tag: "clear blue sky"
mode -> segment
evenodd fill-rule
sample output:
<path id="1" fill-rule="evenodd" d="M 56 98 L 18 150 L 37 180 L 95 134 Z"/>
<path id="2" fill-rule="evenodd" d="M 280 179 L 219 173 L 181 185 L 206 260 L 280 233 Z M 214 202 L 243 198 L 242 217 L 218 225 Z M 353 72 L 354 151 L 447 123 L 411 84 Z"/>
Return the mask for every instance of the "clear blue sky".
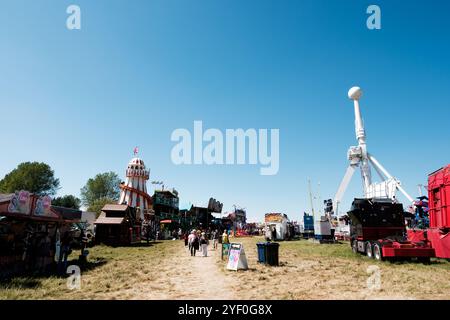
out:
<path id="1" fill-rule="evenodd" d="M 223 202 L 225 210 L 231 210 L 233 203 L 245 207 L 251 220 L 262 220 L 265 212 L 282 211 L 295 220 L 309 208 L 307 178 L 311 178 L 315 194 L 320 180 L 320 198 L 332 198 L 347 167 L 346 153 L 349 146 L 355 144 L 353 108 L 346 91 L 356 84 L 365 90 L 361 104 L 367 132 L 369 149 L 388 170 L 401 180 L 407 191 L 417 196 L 417 183 L 426 184 L 427 174 L 450 161 L 450 21 L 450 1 L 350 1 L 263 1 L 230 0 L 88 1 L 2 1 L 0 12 L 0 125 L 1 135 L 0 178 L 24 161 L 42 161 L 50 164 L 61 183 L 59 194 L 79 194 L 79 190 L 89 178 L 100 172 L 115 171 L 124 179 L 124 171 L 135 145 L 140 146 L 140 155 L 151 170 L 151 177 L 179 190 L 182 203 L 204 203 L 212 196 Z M 193 129 L 193 120 L 202 120 L 205 128 L 280 128 L 280 170 L 276 176 L 259 176 L 259 166 L 175 166 L 170 159 L 172 131 L 177 128 Z M 66 7 L 73 3 L 81 6 L 82 30 L 70 32 L 66 27 Z M 377 3 L 382 9 L 382 29 L 374 32 L 366 28 L 366 7 Z M 349 207 L 353 197 L 362 193 L 360 176 L 356 174 L 344 200 L 343 207 Z"/>

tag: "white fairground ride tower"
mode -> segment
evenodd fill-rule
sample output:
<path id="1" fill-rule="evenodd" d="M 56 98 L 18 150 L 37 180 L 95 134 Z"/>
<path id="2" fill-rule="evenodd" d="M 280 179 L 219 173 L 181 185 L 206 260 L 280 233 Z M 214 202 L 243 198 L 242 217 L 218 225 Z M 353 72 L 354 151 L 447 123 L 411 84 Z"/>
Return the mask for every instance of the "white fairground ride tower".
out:
<path id="1" fill-rule="evenodd" d="M 119 204 L 126 204 L 132 207 L 139 208 L 140 216 L 141 220 L 144 220 L 144 213 L 149 212 L 152 201 L 151 196 L 147 192 L 146 182 L 149 178 L 150 172 L 146 168 L 144 162 L 140 158 L 136 157 L 131 159 L 126 170 L 126 182 L 120 185 L 121 192 L 120 195 Z"/>
<path id="2" fill-rule="evenodd" d="M 360 167 L 363 184 L 364 197 L 368 199 L 376 198 L 381 199 L 390 199 L 397 202 L 395 196 L 398 189 L 411 203 L 415 200 L 402 188 L 400 181 L 394 177 L 376 160 L 374 156 L 367 151 L 366 135 L 360 110 L 359 101 L 362 95 L 362 90 L 358 87 L 352 87 L 348 93 L 348 97 L 354 102 L 355 124 L 355 128 L 356 138 L 358 142 L 358 146 L 351 146 L 348 151 L 348 159 L 350 163 L 333 201 L 333 208 L 337 216 L 339 204 L 357 167 Z M 381 179 L 381 182 L 373 183 L 371 173 L 371 165 L 373 167 Z"/>

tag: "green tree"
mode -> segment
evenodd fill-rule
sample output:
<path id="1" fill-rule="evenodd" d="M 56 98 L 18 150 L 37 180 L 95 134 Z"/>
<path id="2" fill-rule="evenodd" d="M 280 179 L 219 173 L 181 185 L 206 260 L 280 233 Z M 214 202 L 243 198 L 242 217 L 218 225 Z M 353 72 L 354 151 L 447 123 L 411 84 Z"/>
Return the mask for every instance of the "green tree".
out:
<path id="1" fill-rule="evenodd" d="M 107 198 L 101 198 L 93 201 L 93 203 L 88 207 L 87 211 L 96 213 L 98 217 L 103 207 L 107 204 L 117 204 L 117 200 L 115 200 Z"/>
<path id="2" fill-rule="evenodd" d="M 66 196 L 58 197 L 52 200 L 52 205 L 57 206 L 63 207 L 76 209 L 79 210 L 81 205 L 81 200 L 78 198 L 72 195 L 64 195 Z"/>
<path id="3" fill-rule="evenodd" d="M 40 162 L 25 162 L 19 164 L 16 168 L 6 175 L 0 182 L 0 192 L 5 193 L 12 193 L 21 190 L 25 190 L 36 194 L 40 196 L 45 195 L 54 195 L 59 187 L 59 179 L 55 178 L 54 172 L 48 164 Z"/>
<path id="4" fill-rule="evenodd" d="M 104 173 L 98 174 L 93 178 L 89 179 L 86 184 L 81 190 L 81 196 L 82 204 L 90 208 L 94 204 L 96 204 L 96 201 L 101 199 L 105 200 L 106 199 L 117 202 L 119 198 L 120 192 L 119 183 L 120 185 L 120 180 L 117 174 L 113 172 L 108 172 Z"/>

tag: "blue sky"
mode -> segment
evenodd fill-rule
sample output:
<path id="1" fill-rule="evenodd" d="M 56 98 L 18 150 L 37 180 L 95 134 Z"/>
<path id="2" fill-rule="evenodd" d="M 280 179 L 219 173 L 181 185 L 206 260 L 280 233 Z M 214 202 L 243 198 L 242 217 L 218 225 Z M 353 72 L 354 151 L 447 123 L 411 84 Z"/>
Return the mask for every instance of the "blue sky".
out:
<path id="1" fill-rule="evenodd" d="M 448 21 L 449 1 L 316 1 L 173 0 L 145 1 L 3 1 L 0 12 L 0 103 L 1 137 L 0 178 L 24 161 L 43 161 L 51 165 L 61 182 L 60 194 L 79 194 L 79 190 L 89 178 L 100 172 L 115 171 L 124 179 L 124 172 L 135 145 L 140 147 L 140 156 L 151 170 L 151 180 L 163 180 L 167 186 L 179 189 L 182 203 L 205 203 L 212 196 L 223 202 L 225 210 L 231 210 L 233 204 L 247 208 L 250 220 L 262 220 L 264 212 L 281 211 L 296 220 L 309 207 L 307 180 L 311 179 L 314 193 L 324 199 L 333 197 L 347 166 L 346 152 L 350 145 L 355 145 L 353 108 L 346 91 L 353 85 L 362 86 L 364 93 L 361 103 L 368 139 L 368 148 L 391 173 L 401 180 L 407 191 L 416 196 L 419 183 L 426 184 L 427 174 L 448 163 L 450 156 L 450 110 L 450 25 Z M 170 152 L 175 143 L 169 140 L 172 131 L 178 128 L 193 130 L 193 120 L 202 120 L 204 128 L 232 129 L 239 128 L 280 128 L 280 170 L 276 176 L 259 176 L 259 166 L 176 166 L 171 161 Z M 382 30 L 366 29 L 366 8 L 371 4 L 379 4 L 382 16 Z M 66 8 L 71 4 L 80 5 L 82 29 L 69 31 L 66 27 Z M 342 206 L 348 208 L 353 197 L 362 195 L 361 178 L 356 174 L 346 194 Z"/>

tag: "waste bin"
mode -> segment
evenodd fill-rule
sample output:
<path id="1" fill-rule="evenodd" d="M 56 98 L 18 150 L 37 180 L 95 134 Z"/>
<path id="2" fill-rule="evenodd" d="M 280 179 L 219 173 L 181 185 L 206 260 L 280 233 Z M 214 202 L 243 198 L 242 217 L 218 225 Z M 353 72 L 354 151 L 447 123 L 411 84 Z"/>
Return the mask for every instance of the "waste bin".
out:
<path id="1" fill-rule="evenodd" d="M 266 257 L 265 253 L 266 247 L 265 249 L 266 243 L 262 242 L 258 242 L 257 244 L 258 258 L 258 262 L 261 263 L 266 263 Z"/>
<path id="2" fill-rule="evenodd" d="M 278 243 L 268 242 L 265 246 L 265 253 L 266 263 L 269 265 L 274 266 L 278 266 L 279 264 L 279 259 L 278 255 L 279 251 L 279 245 Z"/>

